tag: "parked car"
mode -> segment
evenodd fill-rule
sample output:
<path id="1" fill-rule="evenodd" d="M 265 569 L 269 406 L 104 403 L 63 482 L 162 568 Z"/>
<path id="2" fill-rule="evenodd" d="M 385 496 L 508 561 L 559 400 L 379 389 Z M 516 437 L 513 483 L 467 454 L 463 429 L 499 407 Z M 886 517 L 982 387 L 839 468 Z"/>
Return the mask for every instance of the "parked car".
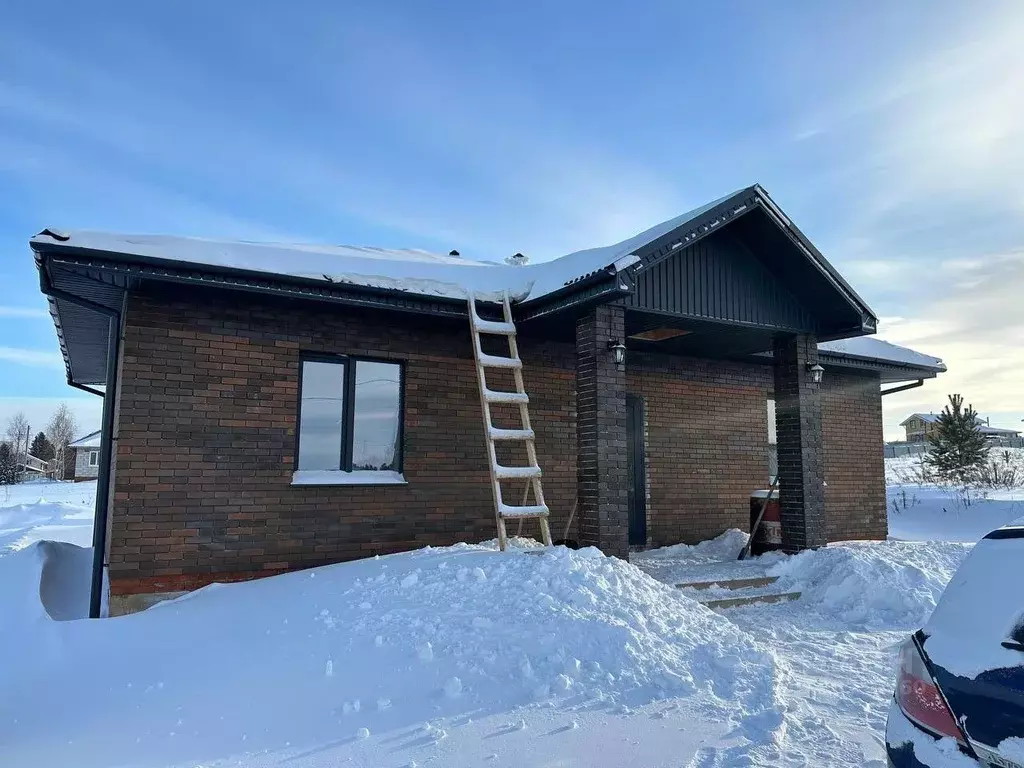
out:
<path id="1" fill-rule="evenodd" d="M 886 742 L 889 764 L 895 768 L 988 765 L 1006 768 L 1024 768 L 1024 525 L 1018 524 L 993 531 L 976 545 L 947 587 L 928 623 L 910 638 L 901 650 L 896 690 L 887 721 Z"/>

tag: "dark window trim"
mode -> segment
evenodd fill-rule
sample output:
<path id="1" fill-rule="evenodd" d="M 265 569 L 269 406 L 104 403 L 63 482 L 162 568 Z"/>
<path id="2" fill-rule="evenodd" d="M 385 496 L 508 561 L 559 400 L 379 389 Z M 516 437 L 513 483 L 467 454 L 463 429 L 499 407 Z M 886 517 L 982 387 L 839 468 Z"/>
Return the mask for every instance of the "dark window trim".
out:
<path id="1" fill-rule="evenodd" d="M 344 365 L 344 404 L 342 444 L 342 452 L 339 471 L 352 472 L 353 445 L 354 441 L 356 366 L 359 361 L 395 365 L 399 367 L 399 415 L 396 466 L 395 472 L 402 473 L 404 468 L 405 438 L 405 397 L 406 361 L 401 359 L 390 359 L 372 356 L 300 352 L 299 363 L 299 380 L 293 460 L 293 472 L 299 471 L 299 451 L 301 428 L 301 412 L 304 366 L 304 362 L 317 362 Z"/>

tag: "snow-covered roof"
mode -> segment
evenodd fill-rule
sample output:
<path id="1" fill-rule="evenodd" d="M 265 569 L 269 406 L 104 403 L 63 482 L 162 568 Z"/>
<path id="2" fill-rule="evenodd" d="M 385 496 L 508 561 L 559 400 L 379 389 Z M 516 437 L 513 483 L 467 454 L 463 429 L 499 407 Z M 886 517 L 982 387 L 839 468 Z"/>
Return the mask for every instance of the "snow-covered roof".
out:
<path id="1" fill-rule="evenodd" d="M 167 261 L 218 267 L 400 291 L 429 296 L 464 299 L 471 293 L 483 298 L 496 298 L 506 291 L 514 301 L 540 298 L 601 270 L 622 270 L 638 261 L 636 251 L 719 204 L 723 198 L 657 225 L 615 245 L 577 251 L 547 262 L 520 266 L 428 252 L 423 250 L 349 246 L 259 243 L 157 235 L 130 235 L 91 231 L 59 232 L 49 229 L 33 238 L 33 243 L 47 243 Z"/>
<path id="2" fill-rule="evenodd" d="M 979 426 L 979 431 L 983 434 L 997 436 L 1001 435 L 1008 436 L 1015 436 L 1020 434 L 1020 430 L 1016 430 L 992 427 L 987 425 Z"/>
<path id="3" fill-rule="evenodd" d="M 616 244 L 574 252 L 544 263 L 514 265 L 412 249 L 392 249 L 363 246 L 265 243 L 157 235 L 136 235 L 91 231 L 65 231 L 46 229 L 32 239 L 33 243 L 59 245 L 158 260 L 256 272 L 407 292 L 421 295 L 463 299 L 472 293 L 483 299 L 496 298 L 507 292 L 513 301 L 540 298 L 602 270 L 619 271 L 639 261 L 635 252 L 734 196 L 736 192 L 670 219 Z"/>
<path id="4" fill-rule="evenodd" d="M 946 367 L 940 358 L 929 356 L 911 349 L 893 344 L 871 336 L 863 336 L 853 338 L 819 343 L 818 352 L 850 358 L 923 368 L 938 372 L 946 372 Z"/>
<path id="5" fill-rule="evenodd" d="M 85 436 L 69 444 L 69 447 L 74 448 L 90 448 L 97 449 L 101 447 L 101 431 L 96 431 Z"/>

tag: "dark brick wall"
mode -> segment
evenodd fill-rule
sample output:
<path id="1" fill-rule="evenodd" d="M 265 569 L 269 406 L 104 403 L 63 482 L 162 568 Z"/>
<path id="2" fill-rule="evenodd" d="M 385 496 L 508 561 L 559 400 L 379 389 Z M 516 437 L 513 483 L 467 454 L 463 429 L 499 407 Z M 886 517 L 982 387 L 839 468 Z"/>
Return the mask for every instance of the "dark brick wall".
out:
<path id="1" fill-rule="evenodd" d="M 576 331 L 577 429 L 578 446 L 579 530 L 581 544 L 600 547 L 606 554 L 628 559 L 626 417 L 626 375 L 624 366 L 617 366 L 609 349 L 609 341 L 624 341 L 624 307 L 602 304 L 577 320 Z"/>
<path id="2" fill-rule="evenodd" d="M 212 580 L 237 579 L 422 546 L 496 537 L 480 406 L 467 326 L 460 323 L 430 329 L 422 318 L 341 308 L 313 311 L 294 305 L 263 304 L 219 294 L 192 300 L 132 296 L 127 308 L 118 427 L 115 505 L 111 530 L 110 573 L 112 594 L 192 588 Z M 406 362 L 404 486 L 290 486 L 294 452 L 300 351 L 358 354 Z M 575 356 L 573 344 L 540 342 L 519 338 L 537 443 L 554 535 L 560 537 L 576 494 Z M 525 522 L 524 534 L 537 536 L 536 523 Z"/>
<path id="3" fill-rule="evenodd" d="M 629 357 L 628 390 L 644 398 L 647 427 L 647 462 L 649 482 L 648 533 L 653 546 L 704 540 L 731 528 L 747 529 L 749 522 L 749 497 L 752 490 L 768 487 L 768 447 L 767 402 L 771 385 L 772 369 L 766 366 L 631 352 Z"/>
<path id="4" fill-rule="evenodd" d="M 802 334 L 775 339 L 774 395 L 775 400 L 780 509 L 782 527 L 783 549 L 791 552 L 824 545 L 827 541 L 825 520 L 823 435 L 821 401 L 819 385 L 812 383 L 808 367 L 817 363 L 817 345 L 814 335 Z"/>
<path id="5" fill-rule="evenodd" d="M 847 374 L 827 367 L 821 393 L 824 439 L 826 531 L 829 542 L 856 539 L 884 539 L 887 535 L 887 522 L 884 474 L 882 413 L 879 376 Z"/>

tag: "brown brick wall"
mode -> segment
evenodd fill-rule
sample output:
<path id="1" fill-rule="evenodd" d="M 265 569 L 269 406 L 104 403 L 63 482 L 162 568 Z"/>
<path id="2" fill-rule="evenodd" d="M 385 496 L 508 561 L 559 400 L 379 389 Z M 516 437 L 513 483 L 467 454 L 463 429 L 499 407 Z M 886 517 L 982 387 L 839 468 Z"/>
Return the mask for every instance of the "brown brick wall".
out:
<path id="1" fill-rule="evenodd" d="M 752 490 L 768 487 L 768 448 L 767 403 L 771 385 L 772 369 L 768 366 L 634 353 L 629 355 L 628 390 L 644 398 L 647 427 L 646 455 L 649 481 L 648 514 L 648 535 L 653 546 L 700 541 L 717 535 L 729 528 L 746 529 L 749 524 L 749 497 Z"/>
<path id="2" fill-rule="evenodd" d="M 123 353 L 110 557 L 111 594 L 176 590 L 423 546 L 489 539 L 496 535 L 468 328 L 459 322 L 432 325 L 414 316 L 341 308 L 314 310 L 218 293 L 194 299 L 131 296 L 128 306 Z M 767 485 L 767 399 L 772 387 L 771 367 L 629 352 L 626 389 L 645 398 L 649 492 L 648 533 L 655 546 L 700 540 L 748 523 L 749 491 Z M 405 486 L 292 486 L 300 351 L 355 354 L 406 362 L 404 460 Z M 878 380 L 830 372 L 826 374 L 822 402 L 825 438 L 829 540 L 886 535 Z M 554 537 L 560 538 L 577 492 L 576 355 L 573 343 L 541 341 L 522 336 L 520 347 Z M 507 498 L 518 502 L 519 489 L 506 485 Z M 537 536 L 536 525 L 526 521 L 523 534 Z M 499 425 L 511 415 L 498 412 Z"/>
<path id="3" fill-rule="evenodd" d="M 191 588 L 210 580 L 230 580 L 423 546 L 496 537 L 481 414 L 468 328 L 460 323 L 429 329 L 421 318 L 339 308 L 320 311 L 263 304 L 218 294 L 199 301 L 132 296 L 128 304 L 119 413 L 114 515 L 111 530 L 110 571 L 112 594 Z M 356 354 L 406 362 L 404 486 L 290 486 L 294 452 L 300 351 Z M 575 363 L 572 345 L 519 340 L 548 504 L 553 509 L 552 530 L 560 537 L 576 491 Z M 523 533 L 537 536 L 527 520 Z"/>
<path id="4" fill-rule="evenodd" d="M 879 377 L 840 373 L 833 368 L 827 368 L 822 384 L 822 415 L 826 485 L 825 494 L 827 537 L 829 541 L 856 539 L 884 539 L 887 534 L 887 519 L 884 474 L 882 414 Z"/>

